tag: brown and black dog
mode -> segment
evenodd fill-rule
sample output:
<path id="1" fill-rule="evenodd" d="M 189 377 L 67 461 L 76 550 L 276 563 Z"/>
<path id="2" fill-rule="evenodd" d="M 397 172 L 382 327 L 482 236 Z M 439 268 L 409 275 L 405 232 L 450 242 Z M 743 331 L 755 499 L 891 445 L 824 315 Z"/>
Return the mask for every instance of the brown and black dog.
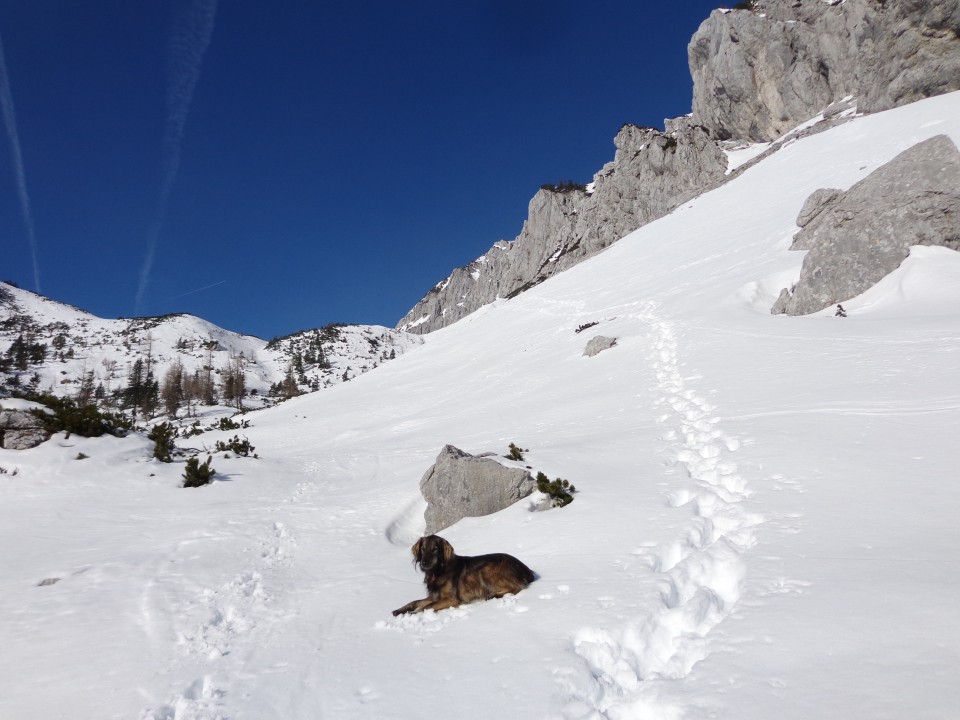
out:
<path id="1" fill-rule="evenodd" d="M 393 615 L 420 612 L 429 609 L 440 610 L 479 600 L 498 598 L 511 593 L 517 593 L 535 580 L 536 576 L 526 565 L 511 555 L 498 553 L 475 556 L 457 556 L 447 540 L 435 535 L 420 538 L 412 547 L 415 562 L 425 574 L 428 597 L 413 601 L 394 611 Z"/>

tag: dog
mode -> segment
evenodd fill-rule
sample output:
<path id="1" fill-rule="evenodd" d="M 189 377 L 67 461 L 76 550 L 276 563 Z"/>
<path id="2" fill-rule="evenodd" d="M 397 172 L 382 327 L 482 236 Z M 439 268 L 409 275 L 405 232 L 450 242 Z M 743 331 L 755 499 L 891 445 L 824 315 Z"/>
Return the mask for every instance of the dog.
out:
<path id="1" fill-rule="evenodd" d="M 413 601 L 394 611 L 393 616 L 409 613 L 415 613 L 430 609 L 437 611 L 471 602 L 502 597 L 507 594 L 515 594 L 524 589 L 536 579 L 535 573 L 522 562 L 509 554 L 497 553 L 474 556 L 457 556 L 450 543 L 438 535 L 429 535 L 418 540 L 411 548 L 415 563 L 424 573 L 428 597 Z"/>

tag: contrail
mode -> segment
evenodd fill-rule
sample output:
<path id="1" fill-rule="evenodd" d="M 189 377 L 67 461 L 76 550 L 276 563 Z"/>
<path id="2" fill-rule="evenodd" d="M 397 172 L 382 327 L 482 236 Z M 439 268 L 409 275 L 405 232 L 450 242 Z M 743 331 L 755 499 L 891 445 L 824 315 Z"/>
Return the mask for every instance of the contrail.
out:
<path id="1" fill-rule="evenodd" d="M 161 300 L 157 304 L 165 303 L 204 291 L 224 284 L 228 281 L 224 280 L 197 289 Z"/>
<path id="2" fill-rule="evenodd" d="M 34 224 L 29 196 L 27 189 L 24 167 L 16 122 L 16 117 L 3 48 L 2 37 L 0 37 L 0 103 L 2 107 L 7 134 L 9 140 L 23 219 L 26 230 L 32 258 L 35 290 L 41 293 L 38 255 Z"/>
<path id="3" fill-rule="evenodd" d="M 159 239 L 165 218 L 168 201 L 178 172 L 184 131 L 193 94 L 199 78 L 203 57 L 210 43 L 216 14 L 217 0 L 191 0 L 188 7 L 177 19 L 168 49 L 167 84 L 166 104 L 167 116 L 161 151 L 162 177 L 156 219 L 148 231 L 145 257 L 140 276 L 135 303 L 138 315 L 142 307 L 144 295 L 148 286 Z"/>

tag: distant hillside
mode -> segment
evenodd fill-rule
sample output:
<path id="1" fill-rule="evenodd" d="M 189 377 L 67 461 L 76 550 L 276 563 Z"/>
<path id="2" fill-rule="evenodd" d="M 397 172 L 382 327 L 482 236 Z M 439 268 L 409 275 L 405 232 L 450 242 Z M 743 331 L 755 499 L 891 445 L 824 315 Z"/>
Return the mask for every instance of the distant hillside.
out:
<path id="1" fill-rule="evenodd" d="M 0 283 L 0 393 L 43 392 L 133 412 L 134 408 L 125 393 L 134 382 L 143 384 L 149 396 L 151 383 L 157 397 L 148 401 L 146 416 L 160 416 L 175 407 L 178 418 L 194 417 L 203 408 L 227 406 L 237 409 L 260 408 L 298 394 L 319 390 L 349 380 L 399 355 L 423 340 L 409 334 L 376 325 L 334 325 L 300 332 L 270 341 L 231 332 L 192 315 L 180 314 L 128 319 L 105 319 L 5 283 Z"/>

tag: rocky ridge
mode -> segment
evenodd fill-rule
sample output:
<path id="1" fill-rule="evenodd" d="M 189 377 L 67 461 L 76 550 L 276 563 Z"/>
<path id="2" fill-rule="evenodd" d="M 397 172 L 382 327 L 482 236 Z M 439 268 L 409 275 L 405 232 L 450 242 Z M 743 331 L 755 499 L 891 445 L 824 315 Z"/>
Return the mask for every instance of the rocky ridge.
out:
<path id="1" fill-rule="evenodd" d="M 626 124 L 615 137 L 616 156 L 595 175 L 591 184 L 580 188 L 543 188 L 531 199 L 523 228 L 514 241 L 497 241 L 488 252 L 440 282 L 399 321 L 397 328 L 424 334 L 451 324 L 498 298 L 510 298 L 595 254 L 629 233 L 729 179 L 724 147 L 743 142 L 771 142 L 826 110 L 819 130 L 846 119 L 854 102 L 859 112 L 874 112 L 960 88 L 960 0 L 937 3 L 908 0 L 896 3 L 873 0 L 754 0 L 748 9 L 715 10 L 693 36 L 687 51 L 694 84 L 692 115 L 665 121 L 666 132 Z"/>
<path id="2" fill-rule="evenodd" d="M 450 324 L 498 298 L 510 298 L 593 255 L 644 224 L 665 215 L 674 208 L 724 180 L 727 165 L 725 153 L 703 128 L 683 121 L 671 132 L 625 124 L 614 139 L 616 150 L 614 160 L 603 166 L 588 186 L 563 188 L 544 187 L 529 202 L 528 217 L 518 237 L 512 242 L 500 241 L 476 261 L 455 270 L 448 278 L 433 288 L 398 324 L 399 329 L 423 334 Z"/>

